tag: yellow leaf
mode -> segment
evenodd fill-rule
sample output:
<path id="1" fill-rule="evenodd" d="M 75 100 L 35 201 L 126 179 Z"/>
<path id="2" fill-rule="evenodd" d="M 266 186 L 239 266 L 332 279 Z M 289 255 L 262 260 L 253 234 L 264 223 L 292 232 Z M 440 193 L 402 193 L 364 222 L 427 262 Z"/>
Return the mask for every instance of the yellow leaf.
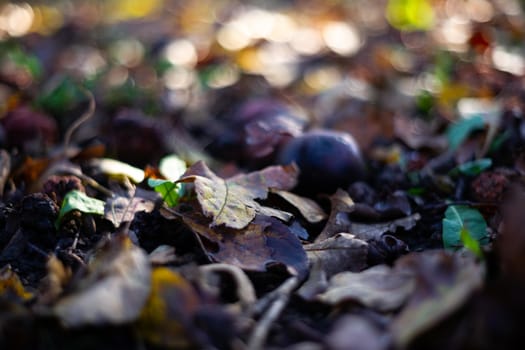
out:
<path id="1" fill-rule="evenodd" d="M 184 325 L 188 323 L 194 310 L 198 307 L 199 301 L 193 288 L 181 275 L 165 267 L 160 267 L 153 270 L 151 292 L 149 297 L 143 309 L 136 325 L 139 334 L 149 342 L 157 345 L 171 347 L 185 347 L 189 346 L 191 342 L 187 335 Z"/>
<path id="2" fill-rule="evenodd" d="M 25 290 L 17 274 L 13 271 L 9 265 L 5 265 L 0 271 L 0 297 L 8 297 L 8 298 L 13 296 L 21 298 L 22 300 L 26 300 L 32 298 L 33 294 Z"/>

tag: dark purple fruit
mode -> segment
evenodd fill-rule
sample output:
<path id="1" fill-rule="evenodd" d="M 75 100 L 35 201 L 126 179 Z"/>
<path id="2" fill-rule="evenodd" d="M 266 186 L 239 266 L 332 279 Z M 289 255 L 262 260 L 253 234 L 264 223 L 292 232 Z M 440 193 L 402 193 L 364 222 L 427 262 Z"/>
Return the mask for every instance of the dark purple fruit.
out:
<path id="1" fill-rule="evenodd" d="M 152 165 L 159 161 L 163 155 L 168 152 L 165 138 L 162 128 L 155 119 L 149 118 L 140 111 L 132 109 L 125 109 L 120 112 L 112 122 L 110 131 L 111 145 L 110 145 L 115 157 L 122 161 L 138 167 L 143 167 L 149 164 Z"/>
<path id="2" fill-rule="evenodd" d="M 5 131 L 7 139 L 7 146 L 10 148 L 16 148 L 22 151 L 37 154 L 47 147 L 51 145 L 56 141 L 58 132 L 56 121 L 52 118 L 45 114 L 34 110 L 27 106 L 20 106 L 7 114 L 2 120 L 3 127 Z"/>
<path id="3" fill-rule="evenodd" d="M 366 167 L 358 146 L 353 137 L 348 133 L 324 130 L 314 130 L 306 133 L 293 139 L 282 148 L 277 159 L 278 163 L 283 164 L 296 163 L 300 170 L 299 183 L 297 187 L 297 192 L 308 193 L 332 193 L 339 188 L 346 189 L 352 182 L 363 180 L 366 176 Z"/>

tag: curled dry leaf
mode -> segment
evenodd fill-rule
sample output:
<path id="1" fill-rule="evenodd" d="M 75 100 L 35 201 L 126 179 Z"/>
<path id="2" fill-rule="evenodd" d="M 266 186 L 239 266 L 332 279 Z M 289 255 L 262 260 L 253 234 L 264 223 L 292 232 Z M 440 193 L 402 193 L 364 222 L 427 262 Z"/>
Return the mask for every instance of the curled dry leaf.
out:
<path id="1" fill-rule="evenodd" d="M 348 233 L 338 233 L 338 234 L 323 241 L 305 245 L 304 248 L 307 254 L 310 264 L 315 264 L 320 263 L 325 273 L 329 277 L 339 272 L 347 270 L 355 271 L 359 271 L 366 267 L 366 262 L 368 249 L 368 245 L 365 241 L 358 239 L 353 235 Z"/>
<path id="2" fill-rule="evenodd" d="M 277 194 L 298 209 L 301 214 L 308 222 L 312 223 L 316 223 L 324 220 L 327 216 L 321 207 L 314 201 L 308 198 L 303 197 L 287 191 L 277 190 L 273 190 L 270 192 Z"/>
<path id="3" fill-rule="evenodd" d="M 349 232 L 349 224 L 345 214 L 351 212 L 355 209 L 353 200 L 347 192 L 339 188 L 330 198 L 331 206 L 331 211 L 327 223 L 317 238 L 316 242 L 322 241 L 340 232 Z"/>
<path id="4" fill-rule="evenodd" d="M 241 229 L 247 226 L 255 217 L 260 210 L 261 206 L 255 199 L 266 199 L 269 188 L 287 190 L 292 188 L 297 184 L 298 169 L 294 166 L 271 166 L 259 171 L 235 176 L 228 179 L 223 179 L 214 174 L 203 162 L 198 162 L 191 166 L 179 182 L 193 182 L 198 200 L 205 215 L 212 218 L 211 226 L 223 225 L 236 229 Z"/>
<path id="5" fill-rule="evenodd" d="M 415 284 L 415 289 L 401 313 L 396 317 L 391 325 L 391 331 L 396 345 L 400 348 L 406 348 L 416 337 L 445 319 L 465 303 L 474 291 L 480 288 L 483 283 L 483 266 L 476 262 L 472 255 L 466 255 L 452 254 L 442 250 L 438 251 L 426 251 L 419 253 L 412 253 L 399 259 L 395 267 L 403 270 L 412 271 Z"/>
<path id="6" fill-rule="evenodd" d="M 261 216 L 257 216 L 254 221 L 244 228 L 240 230 L 222 226 L 218 227 L 210 227 L 210 220 L 198 213 L 186 214 L 183 219 L 190 229 L 201 237 L 202 245 L 205 252 L 213 261 L 234 265 L 246 270 L 265 272 L 271 264 L 283 264 L 291 274 L 297 275 L 301 278 L 307 275 L 308 268 L 306 254 L 299 240 L 288 227 L 275 218 Z"/>
<path id="7" fill-rule="evenodd" d="M 72 286 L 73 292 L 60 299 L 53 307 L 53 311 L 66 327 L 77 327 L 89 325 L 122 324 L 135 320 L 139 315 L 150 293 L 150 285 L 151 271 L 149 259 L 143 250 L 133 245 L 127 236 L 120 235 L 115 237 L 104 245 L 89 264 L 87 275 Z"/>
<path id="8" fill-rule="evenodd" d="M 351 272 L 343 272 L 335 275 L 330 279 L 328 289 L 322 294 L 318 296 L 319 300 L 332 305 L 353 300 L 366 306 L 382 312 L 389 312 L 400 308 L 410 295 L 414 288 L 414 283 L 413 276 L 408 272 L 401 269 L 393 269 L 386 265 L 377 265 L 366 270 L 357 273 Z"/>
<path id="9" fill-rule="evenodd" d="M 416 213 L 409 216 L 402 218 L 390 221 L 370 224 L 366 223 L 352 222 L 350 231 L 359 238 L 365 240 L 378 240 L 386 233 L 394 233 L 398 228 L 402 228 L 405 230 L 409 230 L 415 226 L 417 222 L 421 217 L 420 213 Z"/>

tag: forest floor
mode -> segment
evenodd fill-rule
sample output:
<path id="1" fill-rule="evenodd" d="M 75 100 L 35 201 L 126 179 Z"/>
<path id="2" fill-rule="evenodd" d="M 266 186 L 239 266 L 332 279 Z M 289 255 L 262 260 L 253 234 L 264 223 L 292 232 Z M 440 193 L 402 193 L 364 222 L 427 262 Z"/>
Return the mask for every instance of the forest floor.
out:
<path id="1" fill-rule="evenodd" d="M 0 349 L 9 349 L 446 349 L 524 349 L 525 296 L 525 16 L 521 1 L 509 0 L 245 1 L 110 0 L 106 1 L 65 1 L 0 4 Z"/>

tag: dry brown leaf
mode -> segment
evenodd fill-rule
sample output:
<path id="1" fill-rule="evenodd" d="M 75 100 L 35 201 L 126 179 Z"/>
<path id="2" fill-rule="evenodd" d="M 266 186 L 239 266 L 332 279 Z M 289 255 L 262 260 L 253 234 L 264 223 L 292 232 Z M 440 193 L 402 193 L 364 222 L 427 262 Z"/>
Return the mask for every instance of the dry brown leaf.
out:
<path id="1" fill-rule="evenodd" d="M 351 225 L 350 232 L 355 235 L 359 238 L 365 240 L 378 240 L 386 233 L 394 233 L 398 228 L 402 228 L 405 230 L 409 230 L 415 226 L 417 222 L 421 217 L 419 213 L 416 213 L 409 216 L 402 218 L 390 221 L 370 224 L 364 223 L 352 222 Z"/>
<path id="2" fill-rule="evenodd" d="M 354 202 L 347 192 L 339 188 L 330 198 L 331 204 L 331 211 L 327 222 L 322 231 L 316 239 L 316 243 L 322 241 L 340 232 L 349 232 L 349 221 L 347 220 L 346 213 L 351 213 L 354 209 Z"/>
<path id="3" fill-rule="evenodd" d="M 323 241 L 305 245 L 304 246 L 310 265 L 320 263 L 325 273 L 329 277 L 339 272 L 347 270 L 355 271 L 359 271 L 366 267 L 366 262 L 368 249 L 368 245 L 365 241 L 358 239 L 353 235 L 348 233 L 338 233 L 338 234 Z"/>
<path id="4" fill-rule="evenodd" d="M 113 223 L 115 227 L 119 227 L 121 223 L 132 221 L 136 213 L 141 211 L 150 212 L 155 208 L 155 202 L 151 199 L 160 197 L 151 191 L 141 191 L 137 190 L 134 197 L 130 198 L 122 196 L 116 196 L 106 199 L 104 217 Z M 151 196 L 141 196 L 140 193 L 144 194 L 144 192 L 151 193 Z M 144 198 L 149 197 L 151 198 Z"/>
<path id="5" fill-rule="evenodd" d="M 275 218 L 259 216 L 244 228 L 239 230 L 227 227 L 210 227 L 210 220 L 198 213 L 183 215 L 184 222 L 197 234 L 202 237 L 202 246 L 208 256 L 214 261 L 234 265 L 246 270 L 263 272 L 273 264 L 283 264 L 291 274 L 304 277 L 308 270 L 306 254 L 299 240 L 288 227 Z"/>
<path id="6" fill-rule="evenodd" d="M 271 192 L 278 195 L 299 210 L 301 214 L 308 222 L 312 223 L 316 223 L 324 220 L 327 216 L 321 207 L 314 201 L 308 198 L 303 197 L 287 191 L 279 190 L 272 190 Z"/>
<path id="7" fill-rule="evenodd" d="M 400 348 L 406 348 L 410 343 L 416 337 L 445 319 L 464 304 L 475 290 L 479 289 L 483 283 L 483 266 L 476 262 L 472 256 L 463 256 L 441 250 L 437 251 L 426 251 L 419 253 L 412 253 L 399 259 L 396 264 L 396 269 L 412 271 L 415 284 L 415 289 L 401 313 L 396 317 L 391 325 L 391 331 L 396 345 Z"/>
<path id="8" fill-rule="evenodd" d="M 398 269 L 393 269 L 386 265 L 377 265 L 366 270 L 357 273 L 351 272 L 343 272 L 335 275 L 330 279 L 328 289 L 317 298 L 323 302 L 334 305 L 350 301 L 354 301 L 362 304 L 366 306 L 382 312 L 389 312 L 400 308 L 410 295 L 414 288 L 414 280 L 412 274 L 406 272 Z"/>
<path id="9" fill-rule="evenodd" d="M 74 292 L 60 299 L 53 307 L 53 311 L 66 327 L 77 327 L 89 325 L 118 324 L 126 323 L 135 320 L 139 315 L 148 297 L 150 290 L 151 269 L 148 257 L 143 250 L 133 245 L 127 236 L 120 235 L 114 237 L 111 241 L 107 242 L 93 259 L 88 266 L 88 274 L 72 287 Z"/>
<path id="10" fill-rule="evenodd" d="M 196 311 L 200 304 L 197 291 L 192 286 L 186 279 L 178 273 L 165 267 L 158 267 L 153 270 L 151 280 L 151 292 L 136 324 L 137 330 L 140 336 L 146 339 L 149 343 L 172 348 L 188 348 L 192 343 L 189 332 L 193 315 Z"/>
<path id="11" fill-rule="evenodd" d="M 218 226 L 223 224 L 228 227 L 239 229 L 246 227 L 255 217 L 260 210 L 261 206 L 255 199 L 266 199 L 269 188 L 287 190 L 293 188 L 297 184 L 298 169 L 295 165 L 283 166 L 271 166 L 259 171 L 235 176 L 228 179 L 223 179 L 214 174 L 204 163 L 200 161 L 191 166 L 179 182 L 193 182 L 198 200 L 205 215 L 212 218 L 211 226 Z"/>

